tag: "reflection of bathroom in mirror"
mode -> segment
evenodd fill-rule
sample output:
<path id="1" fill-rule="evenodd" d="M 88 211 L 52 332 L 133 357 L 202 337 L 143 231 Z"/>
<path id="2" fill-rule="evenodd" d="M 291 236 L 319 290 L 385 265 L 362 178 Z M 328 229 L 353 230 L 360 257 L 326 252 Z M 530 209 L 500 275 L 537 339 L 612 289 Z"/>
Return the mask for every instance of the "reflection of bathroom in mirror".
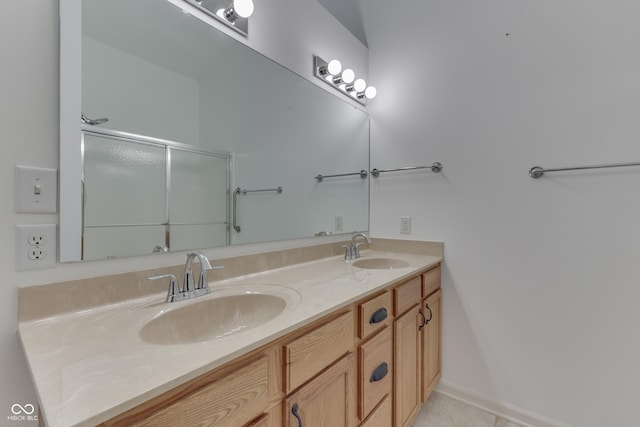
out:
<path id="1" fill-rule="evenodd" d="M 82 0 L 82 12 L 61 10 L 61 36 L 63 41 L 75 32 L 80 40 L 81 64 L 81 106 L 69 106 L 85 115 L 87 122 L 65 123 L 65 105 L 61 105 L 61 129 L 77 129 L 78 139 L 61 138 L 61 261 L 141 255 L 164 250 L 179 250 L 298 238 L 368 229 L 368 180 L 353 175 L 318 181 L 315 176 L 358 172 L 369 169 L 369 120 L 367 114 L 274 62 L 165 0 Z M 73 101 L 73 96 L 65 97 L 65 90 L 72 92 L 73 78 L 61 75 L 62 104 Z M 74 55 L 61 43 L 61 62 Z M 74 14 L 82 19 L 81 26 L 71 20 Z M 66 66 L 63 73 L 73 74 L 73 67 Z M 254 191 L 281 187 L 282 191 Z M 93 125 L 89 120 L 109 119 Z"/>

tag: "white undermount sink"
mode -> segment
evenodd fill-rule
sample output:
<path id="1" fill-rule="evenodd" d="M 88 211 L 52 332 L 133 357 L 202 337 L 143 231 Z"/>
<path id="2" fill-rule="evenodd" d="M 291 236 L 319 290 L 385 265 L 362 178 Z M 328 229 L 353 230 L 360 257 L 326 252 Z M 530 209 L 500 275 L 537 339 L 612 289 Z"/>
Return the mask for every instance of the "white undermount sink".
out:
<path id="1" fill-rule="evenodd" d="M 353 262 L 353 266 L 364 269 L 391 269 L 408 267 L 410 264 L 406 261 L 400 259 L 388 258 L 362 258 Z"/>
<path id="2" fill-rule="evenodd" d="M 300 300 L 300 295 L 294 290 L 274 285 L 237 285 L 219 289 L 215 289 L 207 296 L 181 303 L 167 303 L 167 310 L 158 315 L 143 326 L 139 332 L 139 336 L 142 340 L 152 344 L 166 345 L 187 344 L 216 340 L 260 326 L 278 317 L 287 309 L 292 309 Z M 175 309 L 171 304 L 176 304 Z"/>

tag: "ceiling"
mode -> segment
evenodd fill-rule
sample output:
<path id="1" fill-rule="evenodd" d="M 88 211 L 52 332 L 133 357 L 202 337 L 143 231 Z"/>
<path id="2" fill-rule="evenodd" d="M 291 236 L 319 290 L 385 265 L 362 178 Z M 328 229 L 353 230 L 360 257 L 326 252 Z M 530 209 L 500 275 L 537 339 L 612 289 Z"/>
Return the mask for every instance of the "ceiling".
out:
<path id="1" fill-rule="evenodd" d="M 316 0 L 324 7 L 366 47 L 368 47 L 366 36 L 358 2 L 358 0 Z"/>

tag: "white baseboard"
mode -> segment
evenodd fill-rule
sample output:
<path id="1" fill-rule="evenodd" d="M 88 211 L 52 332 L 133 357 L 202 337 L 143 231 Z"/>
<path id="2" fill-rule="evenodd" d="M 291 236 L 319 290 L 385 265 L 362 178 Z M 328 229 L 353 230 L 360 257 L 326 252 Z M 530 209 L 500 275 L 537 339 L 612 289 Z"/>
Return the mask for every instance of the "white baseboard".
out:
<path id="1" fill-rule="evenodd" d="M 555 421 L 543 416 L 512 405 L 508 403 L 499 401 L 488 396 L 444 380 L 441 380 L 434 391 L 465 403 L 490 413 L 526 427 L 570 427 L 569 425 Z"/>

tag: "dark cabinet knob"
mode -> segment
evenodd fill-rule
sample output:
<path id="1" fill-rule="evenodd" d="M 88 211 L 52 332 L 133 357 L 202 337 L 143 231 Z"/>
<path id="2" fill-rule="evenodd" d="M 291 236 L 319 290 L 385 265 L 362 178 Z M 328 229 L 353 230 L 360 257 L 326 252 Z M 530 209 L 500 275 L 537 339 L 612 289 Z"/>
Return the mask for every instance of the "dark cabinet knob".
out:
<path id="1" fill-rule="evenodd" d="M 388 316 L 387 309 L 383 307 L 379 309 L 375 312 L 372 315 L 369 322 L 370 324 L 374 324 L 379 323 L 385 320 Z"/>
<path id="2" fill-rule="evenodd" d="M 370 382 L 375 382 L 380 381 L 385 378 L 388 373 L 388 363 L 384 362 L 378 366 L 373 372 L 370 378 Z"/>

